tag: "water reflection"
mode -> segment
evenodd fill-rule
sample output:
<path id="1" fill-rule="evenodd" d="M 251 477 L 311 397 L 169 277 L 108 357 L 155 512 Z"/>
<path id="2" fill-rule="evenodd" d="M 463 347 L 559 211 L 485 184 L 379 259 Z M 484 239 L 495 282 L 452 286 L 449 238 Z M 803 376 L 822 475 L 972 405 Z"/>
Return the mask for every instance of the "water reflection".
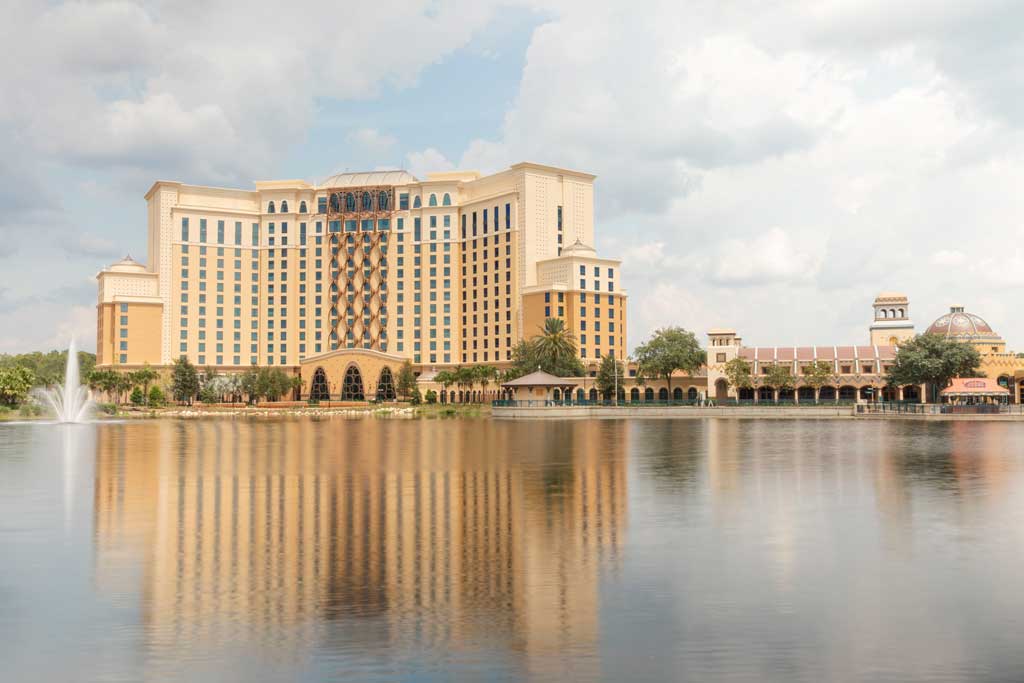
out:
<path id="1" fill-rule="evenodd" d="M 124 563 L 142 559 L 142 602 L 148 647 L 155 653 L 218 648 L 226 643 L 255 642 L 282 655 L 301 657 L 311 643 L 331 643 L 345 654 L 437 648 L 457 651 L 490 648 L 530 673 L 558 666 L 562 654 L 575 650 L 586 655 L 572 664 L 577 675 L 585 665 L 597 672 L 598 584 L 601 567 L 614 566 L 620 554 L 626 516 L 626 429 L 619 423 L 550 425 L 527 434 L 507 424 L 371 421 L 307 423 L 171 422 L 106 427 L 98 435 L 94 506 L 98 575 L 120 577 Z"/>

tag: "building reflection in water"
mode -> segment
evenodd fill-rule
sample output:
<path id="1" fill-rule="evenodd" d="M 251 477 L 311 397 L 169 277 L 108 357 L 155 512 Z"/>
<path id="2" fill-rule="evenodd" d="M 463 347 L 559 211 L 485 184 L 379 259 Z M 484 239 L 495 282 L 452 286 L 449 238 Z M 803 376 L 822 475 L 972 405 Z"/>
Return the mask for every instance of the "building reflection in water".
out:
<path id="1" fill-rule="evenodd" d="M 450 651 L 503 648 L 528 671 L 553 666 L 566 647 L 593 651 L 591 666 L 598 667 L 599 612 L 598 585 L 602 568 L 617 564 L 626 527 L 626 427 L 620 422 L 539 425 L 529 431 L 496 421 L 332 421 L 316 422 L 159 422 L 106 426 L 98 432 L 94 506 L 98 577 L 116 582 L 127 565 L 141 567 L 146 643 L 152 649 L 252 641 L 300 657 L 310 643 L 332 641 L 341 628 L 346 648 L 355 645 L 365 654 L 413 645 Z"/>

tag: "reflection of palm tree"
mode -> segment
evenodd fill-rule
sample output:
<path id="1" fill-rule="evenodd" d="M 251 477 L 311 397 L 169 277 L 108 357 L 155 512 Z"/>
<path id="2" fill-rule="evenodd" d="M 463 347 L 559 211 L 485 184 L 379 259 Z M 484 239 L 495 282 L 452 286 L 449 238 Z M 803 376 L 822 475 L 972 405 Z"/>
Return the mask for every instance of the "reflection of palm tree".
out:
<path id="1" fill-rule="evenodd" d="M 566 329 L 564 320 L 556 318 L 547 318 L 541 330 L 542 334 L 533 340 L 539 361 L 546 366 L 557 367 L 566 362 L 571 362 L 576 356 L 577 350 L 574 336 Z"/>

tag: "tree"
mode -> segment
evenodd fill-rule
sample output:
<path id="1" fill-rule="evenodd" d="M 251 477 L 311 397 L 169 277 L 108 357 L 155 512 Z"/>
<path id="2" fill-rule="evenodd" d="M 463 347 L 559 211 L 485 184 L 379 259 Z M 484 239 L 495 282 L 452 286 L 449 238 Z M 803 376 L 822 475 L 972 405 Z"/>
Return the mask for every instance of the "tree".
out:
<path id="1" fill-rule="evenodd" d="M 135 406 L 141 406 L 145 403 L 146 399 L 146 395 L 143 391 L 141 387 L 136 386 L 131 393 L 129 401 Z"/>
<path id="2" fill-rule="evenodd" d="M 407 399 L 411 396 L 414 389 L 416 389 L 416 378 L 411 361 L 406 360 L 402 365 L 398 373 L 396 384 L 396 388 L 398 392 L 402 397 Z"/>
<path id="3" fill-rule="evenodd" d="M 159 378 L 159 373 L 151 368 L 147 363 L 141 368 L 129 374 L 134 385 L 141 385 L 144 399 L 148 397 L 150 384 L 154 381 Z"/>
<path id="4" fill-rule="evenodd" d="M 240 380 L 239 389 L 246 397 L 249 404 L 253 403 L 259 398 L 257 394 L 260 376 L 260 372 L 254 366 L 241 375 Z"/>
<path id="5" fill-rule="evenodd" d="M 802 379 L 803 385 L 814 388 L 816 397 L 822 387 L 834 385 L 838 384 L 839 378 L 835 372 L 833 363 L 827 361 L 819 360 L 804 366 Z"/>
<path id="6" fill-rule="evenodd" d="M 540 335 L 535 337 L 531 340 L 539 362 L 541 366 L 560 367 L 571 362 L 577 358 L 578 352 L 575 337 L 566 329 L 564 321 L 559 318 L 546 318 L 542 327 Z"/>
<path id="7" fill-rule="evenodd" d="M 512 355 L 513 365 L 508 371 L 504 381 L 508 381 L 526 375 L 539 369 L 550 374 L 560 377 L 580 377 L 585 375 L 585 369 L 582 362 L 576 354 L 575 343 L 570 336 L 573 350 L 571 355 L 564 354 L 548 355 L 543 352 L 539 343 L 540 337 L 522 341 L 513 348 Z M 549 340 L 546 346 L 551 347 L 556 345 Z M 556 321 L 561 324 L 560 320 Z"/>
<path id="8" fill-rule="evenodd" d="M 437 394 L 433 389 L 428 389 L 425 395 L 425 399 L 427 404 L 433 404 L 437 402 Z"/>
<path id="9" fill-rule="evenodd" d="M 724 373 L 730 386 L 737 390 L 737 400 L 739 397 L 739 389 L 753 389 L 755 382 L 753 375 L 751 364 L 746 360 L 737 356 L 724 364 Z"/>
<path id="10" fill-rule="evenodd" d="M 93 370 L 87 378 L 87 384 L 94 390 L 100 391 L 106 394 L 110 397 L 114 398 L 115 402 L 119 402 L 119 394 L 123 382 L 121 373 L 113 370 Z"/>
<path id="11" fill-rule="evenodd" d="M 649 341 L 636 348 L 635 355 L 640 383 L 647 377 L 663 378 L 667 381 L 669 396 L 672 396 L 671 380 L 672 374 L 677 370 L 681 370 L 692 376 L 706 363 L 706 353 L 697 340 L 694 334 L 680 327 L 670 327 L 657 330 Z"/>
<path id="12" fill-rule="evenodd" d="M 772 364 L 767 367 L 767 371 L 764 376 L 764 382 L 776 390 L 776 400 L 778 400 L 779 392 L 784 389 L 793 389 L 795 382 L 789 364 Z"/>
<path id="13" fill-rule="evenodd" d="M 165 397 L 163 392 L 158 385 L 153 385 L 148 394 L 148 403 L 150 407 L 158 407 L 162 406 L 165 400 Z"/>
<path id="14" fill-rule="evenodd" d="M 421 393 L 418 387 L 413 387 L 413 388 L 409 395 L 409 398 L 411 405 L 420 405 L 423 399 L 422 398 Z"/>
<path id="15" fill-rule="evenodd" d="M 605 396 L 613 395 L 616 389 L 622 390 L 624 386 L 624 364 L 619 361 L 610 353 L 602 358 L 595 379 L 596 388 Z"/>
<path id="16" fill-rule="evenodd" d="M 442 398 L 442 403 L 447 399 L 448 388 L 456 382 L 455 374 L 450 371 L 444 370 L 436 373 L 434 381 L 442 386 L 443 393 Z"/>
<path id="17" fill-rule="evenodd" d="M 487 388 L 489 386 L 490 382 L 496 379 L 498 375 L 498 371 L 496 367 L 489 365 L 480 365 L 473 368 L 476 380 L 480 385 L 483 393 L 486 394 Z"/>
<path id="18" fill-rule="evenodd" d="M 35 381 L 35 374 L 27 367 L 19 366 L 17 367 L 0 368 L 0 404 L 11 406 L 17 405 L 25 401 Z"/>
<path id="19" fill-rule="evenodd" d="M 199 378 L 195 367 L 186 356 L 182 356 L 174 362 L 171 379 L 171 394 L 177 402 L 185 402 L 190 406 L 199 391 Z"/>
<path id="20" fill-rule="evenodd" d="M 980 354 L 974 346 L 933 334 L 923 334 L 904 342 L 898 346 L 895 361 L 886 379 L 890 385 L 897 386 L 916 384 L 926 384 L 931 402 L 937 401 L 939 392 L 947 386 L 954 377 L 975 377 L 981 362 Z"/>

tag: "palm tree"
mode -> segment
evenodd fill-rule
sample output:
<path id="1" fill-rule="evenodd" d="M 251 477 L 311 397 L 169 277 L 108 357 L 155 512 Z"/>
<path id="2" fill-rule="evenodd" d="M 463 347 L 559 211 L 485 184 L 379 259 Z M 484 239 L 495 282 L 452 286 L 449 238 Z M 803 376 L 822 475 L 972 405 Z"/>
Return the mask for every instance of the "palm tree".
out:
<path id="1" fill-rule="evenodd" d="M 575 360 L 577 353 L 576 341 L 574 335 L 566 329 L 564 321 L 558 318 L 547 318 L 541 329 L 541 334 L 533 339 L 538 359 L 544 366 L 554 368 L 560 367 Z"/>
<path id="2" fill-rule="evenodd" d="M 498 370 L 494 366 L 486 365 L 482 365 L 474 368 L 474 372 L 477 380 L 480 384 L 483 392 L 486 395 L 487 388 L 490 382 L 498 377 Z"/>
<path id="3" fill-rule="evenodd" d="M 444 370 L 436 373 L 434 377 L 434 381 L 442 386 L 443 392 L 441 403 L 446 402 L 448 393 L 447 390 L 451 385 L 455 383 L 455 375 L 450 371 Z"/>

